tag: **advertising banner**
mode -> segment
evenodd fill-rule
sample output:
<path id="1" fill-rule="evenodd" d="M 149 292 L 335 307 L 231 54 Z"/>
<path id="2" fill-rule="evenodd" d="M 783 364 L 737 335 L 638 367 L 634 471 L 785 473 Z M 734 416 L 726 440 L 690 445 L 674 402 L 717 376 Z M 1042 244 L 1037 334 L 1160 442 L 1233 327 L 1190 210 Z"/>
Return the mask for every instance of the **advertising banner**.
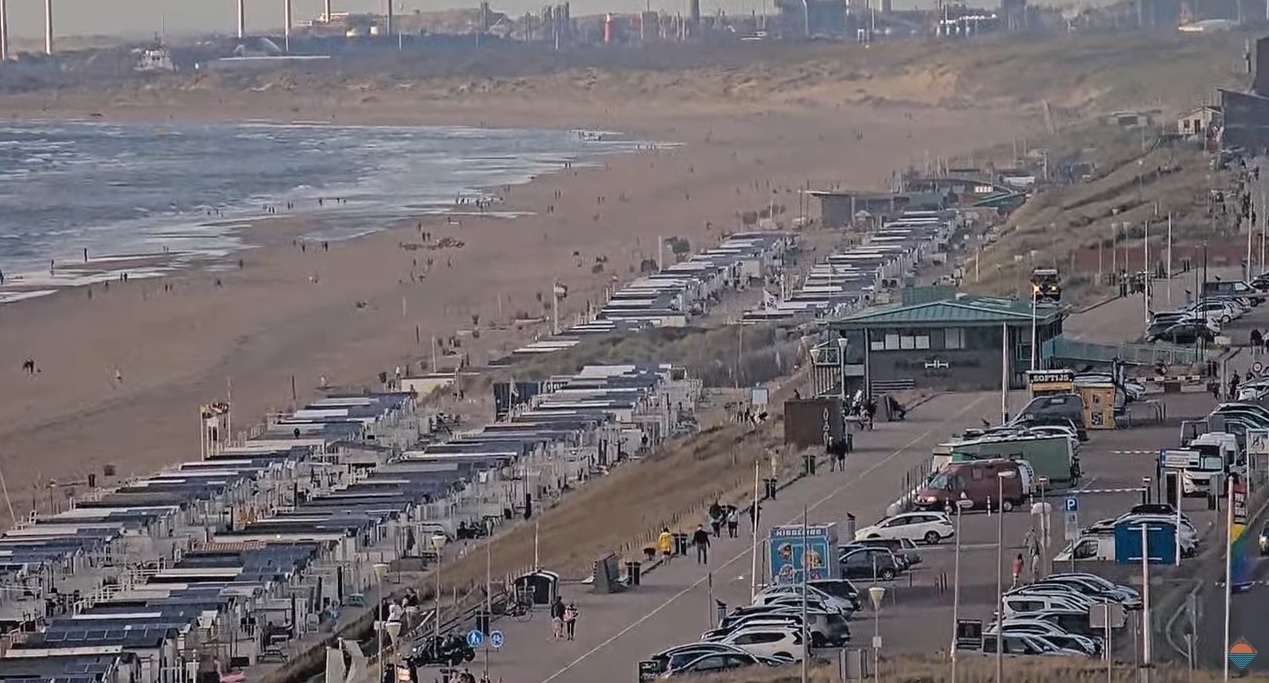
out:
<path id="1" fill-rule="evenodd" d="M 836 578 L 838 574 L 836 524 L 819 525 L 792 525 L 773 527 L 770 532 L 768 545 L 770 556 L 771 584 L 776 585 L 800 584 L 803 580 L 803 567 L 809 572 L 805 580 Z"/>
<path id="2" fill-rule="evenodd" d="M 1250 537 L 1245 531 L 1249 515 L 1247 507 L 1247 491 L 1245 482 L 1232 480 L 1230 487 L 1230 497 L 1229 504 L 1232 512 L 1229 533 L 1229 550 L 1231 582 L 1231 589 L 1236 591 L 1243 590 L 1251 586 L 1254 580 L 1253 572 L 1254 568 L 1249 556 L 1247 545 Z"/>

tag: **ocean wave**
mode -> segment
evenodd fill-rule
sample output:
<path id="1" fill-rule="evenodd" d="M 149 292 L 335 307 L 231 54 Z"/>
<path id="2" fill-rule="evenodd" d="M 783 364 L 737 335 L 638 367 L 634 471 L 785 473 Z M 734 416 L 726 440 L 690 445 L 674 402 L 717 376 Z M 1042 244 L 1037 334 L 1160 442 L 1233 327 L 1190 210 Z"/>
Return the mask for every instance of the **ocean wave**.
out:
<path id="1" fill-rule="evenodd" d="M 158 127 L 100 122 L 9 124 L 0 126 L 0 230 L 7 247 L 0 251 L 0 271 L 46 273 L 49 260 L 81 259 L 83 248 L 100 255 L 170 248 L 175 255 L 221 258 L 245 246 L 237 236 L 242 225 L 267 216 L 266 207 L 314 214 L 336 240 L 370 232 L 409 215 L 452 210 L 456 196 L 487 196 L 485 188 L 526 182 L 570 162 L 587 167 L 601 154 L 634 149 L 639 143 L 610 132 L 448 127 L 339 126 L 315 122 L 258 122 L 235 125 L 173 124 Z"/>

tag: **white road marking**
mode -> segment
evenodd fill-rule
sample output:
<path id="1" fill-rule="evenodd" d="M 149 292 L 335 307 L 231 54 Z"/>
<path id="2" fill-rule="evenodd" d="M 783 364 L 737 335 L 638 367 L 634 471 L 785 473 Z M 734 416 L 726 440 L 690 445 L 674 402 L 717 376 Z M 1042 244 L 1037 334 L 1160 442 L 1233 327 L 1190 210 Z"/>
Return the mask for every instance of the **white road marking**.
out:
<path id="1" fill-rule="evenodd" d="M 610 645 L 706 582 L 708 574 L 671 597 L 603 642 L 584 653 L 541 682 L 550 683 L 577 665 Z M 914 445 L 930 436 L 932 432 L 973 409 L 988 396 L 982 396 L 954 415 L 941 421 L 883 459 L 873 465 L 844 485 L 837 488 L 817 501 L 807 506 L 807 512 L 814 510 L 864 479 L 867 475 L 904 453 Z M 720 566 L 713 568 L 715 572 L 726 568 L 750 554 L 752 548 L 747 548 Z M 803 516 L 799 514 L 784 523 L 789 524 L 800 520 Z"/>

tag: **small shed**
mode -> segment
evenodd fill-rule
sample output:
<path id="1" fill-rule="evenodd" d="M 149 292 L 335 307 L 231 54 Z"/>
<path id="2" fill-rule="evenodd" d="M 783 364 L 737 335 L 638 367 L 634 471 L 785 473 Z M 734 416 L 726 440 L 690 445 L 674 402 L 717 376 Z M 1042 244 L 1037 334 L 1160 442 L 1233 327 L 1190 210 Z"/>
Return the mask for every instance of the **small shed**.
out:
<path id="1" fill-rule="evenodd" d="M 1177 133 L 1185 137 L 1198 136 L 1205 136 L 1207 131 L 1215 125 L 1219 126 L 1221 122 L 1221 108 L 1213 105 L 1204 105 L 1188 112 L 1177 119 Z"/>
<path id="2" fill-rule="evenodd" d="M 535 605 L 547 605 L 552 604 L 558 594 L 559 582 L 559 575 L 553 572 L 542 570 L 520 575 L 514 582 L 517 593 L 529 596 Z"/>

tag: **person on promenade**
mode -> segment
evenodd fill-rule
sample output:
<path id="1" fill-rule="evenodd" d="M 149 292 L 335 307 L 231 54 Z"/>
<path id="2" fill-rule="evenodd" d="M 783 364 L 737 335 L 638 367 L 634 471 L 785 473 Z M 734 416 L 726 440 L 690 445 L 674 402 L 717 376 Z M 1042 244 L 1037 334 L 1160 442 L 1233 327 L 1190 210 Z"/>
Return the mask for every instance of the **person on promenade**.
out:
<path id="1" fill-rule="evenodd" d="M 563 618 L 566 631 L 566 639 L 570 641 L 574 640 L 576 622 L 580 613 L 574 603 L 570 602 L 563 613 Z"/>
<path id="2" fill-rule="evenodd" d="M 668 528 L 664 528 L 658 537 L 657 546 L 662 555 L 663 561 L 668 564 L 671 560 L 674 551 L 673 544 L 673 535 L 669 532 Z"/>
<path id="3" fill-rule="evenodd" d="M 555 601 L 552 602 L 550 610 L 553 629 L 553 640 L 559 640 L 563 639 L 564 627 L 565 606 L 561 597 L 556 596 Z"/>
<path id="4" fill-rule="evenodd" d="M 708 551 L 710 544 L 710 538 L 709 533 L 704 529 L 703 525 L 699 525 L 693 536 L 693 543 L 696 548 L 697 554 L 698 564 L 708 564 Z"/>
<path id="5" fill-rule="evenodd" d="M 728 532 L 730 538 L 736 538 L 739 524 L 739 510 L 734 506 L 730 506 L 727 512 L 726 521 Z"/>

